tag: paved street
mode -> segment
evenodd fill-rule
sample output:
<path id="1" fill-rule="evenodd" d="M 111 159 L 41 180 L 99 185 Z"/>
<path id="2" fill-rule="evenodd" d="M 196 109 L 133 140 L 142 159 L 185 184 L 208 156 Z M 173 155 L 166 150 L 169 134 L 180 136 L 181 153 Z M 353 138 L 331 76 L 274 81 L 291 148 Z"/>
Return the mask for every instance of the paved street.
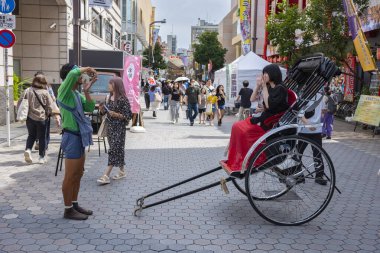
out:
<path id="1" fill-rule="evenodd" d="M 23 151 L 26 135 L 16 134 L 11 148 L 5 147 L 3 136 L 5 128 L 1 127 L 0 168 L 0 252 L 235 252 L 380 252 L 380 176 L 376 175 L 380 167 L 380 135 L 373 138 L 369 131 L 360 130 L 354 134 L 352 125 L 337 121 L 333 140 L 325 142 L 324 146 L 333 159 L 337 176 L 337 185 L 343 194 L 335 193 L 331 203 L 321 215 L 309 223 L 298 227 L 283 227 L 270 224 L 257 215 L 245 197 L 229 184 L 230 195 L 225 195 L 219 187 L 145 210 L 138 218 L 132 215 L 136 199 L 147 193 L 218 166 L 218 161 L 222 158 L 234 117 L 228 116 L 223 127 L 189 126 L 187 121 L 178 125 L 170 125 L 168 111 L 160 111 L 158 119 L 151 118 L 151 112 L 145 113 L 144 117 L 147 133 L 143 134 L 127 133 L 126 148 L 127 178 L 123 181 L 112 181 L 110 185 L 98 186 L 96 180 L 102 173 L 107 163 L 107 156 L 103 150 L 99 158 L 96 145 L 89 154 L 79 202 L 95 212 L 87 221 L 70 221 L 62 219 L 63 205 L 61 190 L 63 171 L 54 177 L 55 166 L 60 137 L 54 134 L 48 153 L 49 161 L 46 165 L 26 165 L 23 160 Z M 219 180 L 226 176 L 222 171 L 181 187 L 156 196 L 163 198 Z M 18 129 L 26 129 L 16 124 L 11 128 Z M 38 153 L 32 153 L 36 158 Z"/>

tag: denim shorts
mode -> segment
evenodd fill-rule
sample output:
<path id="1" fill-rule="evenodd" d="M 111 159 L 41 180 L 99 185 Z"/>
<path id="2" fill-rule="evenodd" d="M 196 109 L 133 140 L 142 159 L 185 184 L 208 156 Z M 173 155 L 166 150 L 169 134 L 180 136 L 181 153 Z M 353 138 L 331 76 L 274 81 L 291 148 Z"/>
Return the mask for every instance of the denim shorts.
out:
<path id="1" fill-rule="evenodd" d="M 81 137 L 79 133 L 75 133 L 70 131 L 64 130 L 63 137 L 62 135 L 61 147 L 63 151 L 64 155 L 65 158 L 70 159 L 78 159 L 82 157 L 84 155 L 85 149 L 82 144 L 82 142 Z"/>
<path id="2" fill-rule="evenodd" d="M 224 110 L 225 109 L 225 105 L 219 105 L 219 107 L 218 105 L 219 109 Z"/>

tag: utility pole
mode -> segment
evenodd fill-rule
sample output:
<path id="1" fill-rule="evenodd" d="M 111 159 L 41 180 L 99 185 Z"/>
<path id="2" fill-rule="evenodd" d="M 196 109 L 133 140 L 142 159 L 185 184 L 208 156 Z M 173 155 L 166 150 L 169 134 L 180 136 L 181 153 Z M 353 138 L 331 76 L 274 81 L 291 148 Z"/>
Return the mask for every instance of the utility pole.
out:
<path id="1" fill-rule="evenodd" d="M 254 33 L 252 39 L 253 46 L 252 48 L 254 53 L 258 52 L 257 51 L 257 26 L 258 28 L 257 24 L 258 12 L 258 0 L 254 0 L 255 4 L 254 2 Z"/>
<path id="2" fill-rule="evenodd" d="M 72 1 L 73 5 L 73 46 L 74 62 L 77 66 L 81 66 L 81 29 L 80 22 L 81 16 L 80 18 L 81 8 L 81 1 L 77 0 L 73 0 L 75 1 Z"/>

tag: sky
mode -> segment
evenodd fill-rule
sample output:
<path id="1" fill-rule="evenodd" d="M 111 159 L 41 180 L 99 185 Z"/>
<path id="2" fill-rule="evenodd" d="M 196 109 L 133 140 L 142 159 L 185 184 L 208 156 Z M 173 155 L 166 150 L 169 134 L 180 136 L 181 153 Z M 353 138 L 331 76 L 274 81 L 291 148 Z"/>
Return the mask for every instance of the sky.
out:
<path id="1" fill-rule="evenodd" d="M 163 41 L 167 41 L 167 35 L 174 34 L 172 35 L 177 35 L 177 48 L 183 48 L 188 49 L 191 42 L 191 25 L 197 25 L 198 18 L 204 19 L 209 22 L 217 24 L 223 19 L 230 10 L 231 0 L 152 0 L 152 5 L 156 7 L 156 16 L 155 20 L 161 20 L 166 18 L 167 22 L 166 24 L 159 24 L 160 28 L 159 34 L 162 38 Z"/>

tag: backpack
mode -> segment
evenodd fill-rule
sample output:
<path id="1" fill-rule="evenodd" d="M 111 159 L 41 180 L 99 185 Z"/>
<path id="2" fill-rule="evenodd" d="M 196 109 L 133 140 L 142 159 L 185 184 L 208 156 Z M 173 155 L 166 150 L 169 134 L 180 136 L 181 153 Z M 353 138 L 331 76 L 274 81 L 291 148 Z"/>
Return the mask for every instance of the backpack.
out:
<path id="1" fill-rule="evenodd" d="M 330 96 L 328 96 L 327 107 L 328 112 L 329 112 L 334 114 L 337 110 L 337 102 Z"/>

